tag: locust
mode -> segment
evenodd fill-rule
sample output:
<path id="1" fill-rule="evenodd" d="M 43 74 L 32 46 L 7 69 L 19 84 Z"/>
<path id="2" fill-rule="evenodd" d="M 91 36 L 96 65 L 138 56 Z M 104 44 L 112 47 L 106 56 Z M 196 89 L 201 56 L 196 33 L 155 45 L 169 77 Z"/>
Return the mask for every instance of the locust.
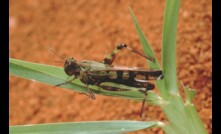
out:
<path id="1" fill-rule="evenodd" d="M 126 44 L 120 44 L 116 46 L 116 47 L 111 53 L 104 58 L 102 62 L 90 61 L 86 60 L 80 61 L 78 61 L 72 57 L 67 59 L 61 58 L 65 60 L 64 65 L 64 72 L 69 76 L 73 76 L 73 78 L 62 83 L 55 85 L 55 87 L 70 83 L 71 82 L 76 79 L 80 79 L 80 81 L 84 83 L 87 88 L 88 92 L 89 93 L 83 93 L 85 94 L 92 99 L 96 99 L 96 98 L 92 91 L 89 87 L 89 85 L 94 85 L 99 87 L 105 90 L 112 91 L 127 91 L 131 89 L 123 88 L 119 85 L 123 85 L 136 88 L 138 91 L 144 94 L 144 98 L 142 103 L 140 115 L 142 117 L 144 110 L 144 106 L 146 99 L 148 90 L 153 90 L 156 86 L 152 83 L 148 81 L 151 80 L 159 80 L 163 79 L 163 75 L 162 70 L 156 69 L 149 70 L 147 69 L 143 69 L 136 67 L 117 66 L 113 66 L 112 64 L 116 57 L 119 52 L 123 49 L 127 49 L 132 52 L 139 55 L 144 58 L 152 62 L 155 62 L 155 58 L 151 57 L 152 56 L 145 55 L 130 47 Z"/>

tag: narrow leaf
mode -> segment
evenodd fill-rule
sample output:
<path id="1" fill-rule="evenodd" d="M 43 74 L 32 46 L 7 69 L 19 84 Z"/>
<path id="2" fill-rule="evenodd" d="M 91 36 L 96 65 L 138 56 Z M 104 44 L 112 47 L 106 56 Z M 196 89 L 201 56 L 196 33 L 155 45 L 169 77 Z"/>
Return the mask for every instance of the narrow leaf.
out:
<path id="1" fill-rule="evenodd" d="M 139 38 L 143 48 L 146 55 L 150 55 L 151 57 L 155 58 L 155 63 L 148 61 L 149 66 L 151 67 L 149 68 L 156 69 L 161 69 L 160 65 L 156 57 L 155 56 L 154 52 L 152 50 L 150 45 L 147 40 L 138 23 L 131 8 L 129 8 L 132 19 L 136 29 L 139 36 Z M 167 92 L 165 92 L 164 80 L 159 80 L 155 81 L 158 88 L 162 96 L 162 98 L 166 98 L 167 96 Z M 163 74 L 164 76 L 164 73 Z"/>
<path id="2" fill-rule="evenodd" d="M 208 133 L 205 127 L 204 126 L 204 125 L 199 116 L 196 110 L 196 109 L 193 104 L 187 103 L 185 106 L 185 108 L 189 121 L 190 126 L 192 126 L 192 133 L 202 134 L 206 134 Z"/>
<path id="3" fill-rule="evenodd" d="M 195 90 L 183 85 L 183 83 L 181 83 L 182 87 L 183 87 L 186 98 L 186 102 L 188 103 L 192 103 L 192 101 L 196 94 L 196 91 Z"/>
<path id="4" fill-rule="evenodd" d="M 143 129 L 155 127 L 160 122 L 151 121 L 147 122 L 137 121 L 94 121 L 90 122 L 73 122 L 59 123 L 43 124 L 29 125 L 11 126 L 9 129 L 10 134 L 58 134 L 71 134 L 75 133 L 80 134 L 89 134 L 87 133 L 94 134 L 117 134 L 130 132 L 137 131 Z"/>
<path id="5" fill-rule="evenodd" d="M 163 33 L 162 46 L 163 44 L 162 51 L 162 57 L 163 67 L 165 79 L 164 78 L 165 82 L 166 90 L 167 90 L 172 94 L 177 94 L 178 90 L 177 80 L 176 61 L 176 36 L 177 28 L 178 16 L 180 4 L 180 0 L 167 0 L 166 3 L 166 7 L 164 17 L 163 29 Z"/>
<path id="6" fill-rule="evenodd" d="M 150 68 L 155 69 L 161 69 L 160 65 L 157 59 L 156 58 L 154 53 L 150 46 L 150 45 L 145 36 L 143 32 L 142 32 L 140 27 L 137 21 L 131 8 L 129 6 L 130 13 L 134 24 L 136 29 L 139 36 L 140 41 L 144 50 L 145 54 L 150 56 L 154 58 L 155 58 L 155 63 L 151 62 L 148 60 L 147 59 L 149 66 L 150 64 Z"/>
<path id="7" fill-rule="evenodd" d="M 27 79 L 29 79 L 43 83 L 50 85 L 56 85 L 65 81 L 66 81 L 68 76 L 65 74 L 63 68 L 54 66 L 52 66 L 41 64 L 29 62 L 13 59 L 9 58 L 9 72 L 12 76 L 13 75 Z M 93 93 L 97 94 L 101 94 L 103 95 L 120 97 L 132 99 L 141 101 L 144 97 L 144 94 L 138 91 L 138 88 L 131 87 L 125 86 L 123 87 L 128 89 L 128 91 L 108 91 L 96 86 L 89 86 L 90 89 L 92 89 Z M 84 92 L 86 93 L 88 92 L 86 87 L 84 83 L 82 83 L 78 78 L 70 83 L 60 86 L 61 87 L 73 90 L 80 92 Z M 152 92 L 148 95 L 147 103 L 148 102 L 158 105 L 162 99 L 156 93 Z"/>

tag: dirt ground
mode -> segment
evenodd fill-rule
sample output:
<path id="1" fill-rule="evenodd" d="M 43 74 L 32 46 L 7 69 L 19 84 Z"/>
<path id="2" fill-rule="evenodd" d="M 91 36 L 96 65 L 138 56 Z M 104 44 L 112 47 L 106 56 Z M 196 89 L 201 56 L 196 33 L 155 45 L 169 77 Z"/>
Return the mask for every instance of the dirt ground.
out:
<path id="1" fill-rule="evenodd" d="M 64 66 L 60 63 L 54 61 L 59 59 L 49 52 L 48 47 L 53 48 L 59 54 L 65 57 L 72 56 L 79 60 L 88 60 L 101 61 L 106 55 L 112 51 L 117 44 L 121 43 L 125 43 L 141 51 L 142 51 L 141 45 L 130 15 L 128 7 L 131 6 L 138 21 L 142 29 L 156 54 L 157 58 L 161 61 L 162 28 L 165 0 L 114 0 L 110 1 L 106 0 L 68 0 L 64 1 L 58 0 L 49 0 L 45 1 L 41 0 L 10 0 L 9 29 L 10 39 L 9 45 L 10 57 L 28 61 L 59 66 Z M 141 102 L 136 102 L 132 100 L 96 95 L 97 99 L 93 101 L 84 95 L 65 89 L 57 88 L 17 77 L 10 76 L 9 103 L 9 119 L 10 125 L 15 125 L 45 123 L 85 121 L 108 120 L 141 120 L 138 115 L 140 110 Z M 196 1 L 188 0 L 182 0 L 179 16 L 177 39 L 177 68 L 179 81 L 192 88 L 196 89 L 197 95 L 194 100 L 198 112 L 209 132 L 212 133 L 212 68 L 211 58 L 212 36 L 211 30 L 212 24 L 211 1 L 207 0 Z M 119 54 L 114 64 L 130 66 L 147 67 L 145 60 L 136 55 L 125 50 Z M 159 107 L 153 106 L 147 104 L 145 108 L 146 120 L 167 120 Z M 153 133 L 163 134 L 163 130 L 154 128 L 153 129 L 136 132 L 136 134 Z"/>

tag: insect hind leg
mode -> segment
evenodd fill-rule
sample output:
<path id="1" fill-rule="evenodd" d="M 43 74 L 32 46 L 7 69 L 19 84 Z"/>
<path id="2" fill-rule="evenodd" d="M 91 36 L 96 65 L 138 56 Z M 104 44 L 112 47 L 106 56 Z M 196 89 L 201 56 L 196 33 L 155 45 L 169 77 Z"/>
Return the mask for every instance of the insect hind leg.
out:
<path id="1" fill-rule="evenodd" d="M 122 49 L 127 47 L 127 45 L 125 44 L 119 44 L 110 54 L 106 56 L 102 62 L 102 63 L 110 65 L 112 64 L 116 56 L 121 49 L 122 51 Z"/>
<path id="2" fill-rule="evenodd" d="M 144 99 L 143 99 L 141 108 L 140 113 L 140 117 L 143 118 L 144 108 L 145 103 L 148 93 L 146 89 L 146 91 L 140 90 L 138 90 L 144 94 Z"/>
<path id="3" fill-rule="evenodd" d="M 153 57 L 146 55 L 143 54 L 134 49 L 133 49 L 126 44 L 121 44 L 117 45 L 117 47 L 111 52 L 113 53 L 111 53 L 105 57 L 103 61 L 102 62 L 102 63 L 110 65 L 112 64 L 115 58 L 119 51 L 125 48 L 133 52 L 134 53 L 135 53 L 153 62 L 155 62 L 155 59 Z"/>
<path id="4" fill-rule="evenodd" d="M 144 88 L 142 89 L 144 90 L 140 89 L 139 91 L 144 94 L 144 99 L 143 99 L 140 113 L 140 117 L 143 118 L 144 108 L 144 107 L 148 93 L 147 91 L 149 90 L 153 90 L 155 87 L 155 85 L 147 81 L 139 80 L 135 80 L 137 79 L 133 80 L 134 81 L 130 83 L 132 83 L 131 87 L 132 86 L 140 88 Z"/>
<path id="5" fill-rule="evenodd" d="M 136 79 L 131 79 L 133 80 L 130 79 L 128 80 L 123 82 L 122 84 L 123 84 L 134 87 L 139 88 L 145 88 L 147 92 L 147 90 L 153 90 L 155 87 L 156 86 L 152 83 L 148 81 L 144 80 Z"/>

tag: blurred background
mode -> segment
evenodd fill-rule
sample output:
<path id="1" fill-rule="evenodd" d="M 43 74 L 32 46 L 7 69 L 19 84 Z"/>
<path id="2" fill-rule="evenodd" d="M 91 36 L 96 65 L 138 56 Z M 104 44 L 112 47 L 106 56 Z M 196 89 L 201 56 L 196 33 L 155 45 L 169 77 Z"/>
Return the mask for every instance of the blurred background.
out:
<path id="1" fill-rule="evenodd" d="M 45 1 L 39 0 L 10 0 L 9 15 L 9 49 L 10 57 L 22 60 L 39 63 L 59 66 L 63 67 L 63 63 L 54 62 L 59 59 L 48 51 L 48 47 L 52 48 L 60 55 L 67 57 L 73 57 L 78 60 L 89 60 L 100 61 L 115 48 L 118 43 L 125 43 L 142 52 L 142 48 L 130 15 L 129 6 L 133 9 L 135 15 L 142 29 L 153 49 L 159 61 L 161 61 L 162 29 L 163 19 L 165 4 L 165 0 L 114 0 L 110 1 L 106 0 L 68 0 L 64 1 L 60 0 L 49 0 Z M 142 120 L 139 116 L 141 102 L 118 98 L 96 95 L 96 100 L 93 101 L 86 96 L 69 90 L 50 86 L 13 76 L 10 76 L 9 103 L 9 121 L 10 125 L 17 125 L 62 122 L 90 121 L 103 120 Z M 212 25 L 211 1 L 205 0 L 198 1 L 186 0 L 182 0 L 180 9 L 177 36 L 177 68 L 179 81 L 192 88 L 196 89 L 197 95 L 193 101 L 201 118 L 209 132 L 212 133 L 212 94 L 211 85 L 212 78 L 211 69 L 212 65 L 211 60 L 212 35 L 211 31 Z M 125 50 L 119 53 L 113 65 L 133 66 L 149 68 L 145 59 Z M 156 120 L 167 121 L 164 115 L 159 107 L 146 104 L 145 109 L 145 120 Z M 163 133 L 163 130 L 154 128 L 153 129 L 136 132 L 136 134 L 149 133 Z"/>

